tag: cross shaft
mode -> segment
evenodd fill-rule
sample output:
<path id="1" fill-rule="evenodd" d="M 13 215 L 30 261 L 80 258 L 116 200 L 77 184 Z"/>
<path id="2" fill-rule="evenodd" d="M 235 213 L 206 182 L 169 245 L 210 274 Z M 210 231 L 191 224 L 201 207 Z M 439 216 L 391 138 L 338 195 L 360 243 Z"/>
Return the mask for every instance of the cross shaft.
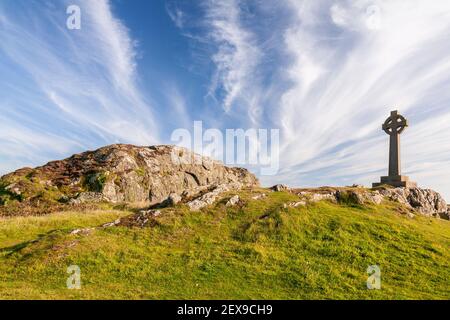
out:
<path id="1" fill-rule="evenodd" d="M 386 120 L 382 126 L 382 128 L 390 137 L 389 160 L 389 175 L 381 178 L 381 183 L 374 183 L 373 185 L 374 187 L 379 185 L 386 184 L 391 185 L 397 187 L 414 187 L 417 185 L 413 182 L 409 181 L 409 178 L 401 175 L 400 146 L 400 135 L 408 125 L 408 122 L 402 115 L 398 114 L 398 111 L 392 111 L 389 118 Z"/>
<path id="2" fill-rule="evenodd" d="M 389 176 L 400 176 L 401 174 L 400 146 L 400 135 L 408 125 L 407 120 L 402 116 L 398 114 L 398 111 L 392 111 L 390 116 L 385 122 L 382 127 L 382 128 L 390 137 L 389 162 Z"/>

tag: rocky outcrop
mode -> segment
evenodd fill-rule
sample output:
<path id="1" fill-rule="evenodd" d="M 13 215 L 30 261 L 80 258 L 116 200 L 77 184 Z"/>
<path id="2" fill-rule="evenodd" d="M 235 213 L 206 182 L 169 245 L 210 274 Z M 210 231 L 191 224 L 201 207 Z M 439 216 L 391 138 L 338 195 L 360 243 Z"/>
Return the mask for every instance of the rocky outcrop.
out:
<path id="1" fill-rule="evenodd" d="M 380 188 L 372 190 L 359 187 L 355 188 L 351 187 L 345 188 L 321 189 L 302 191 L 296 193 L 302 199 L 312 203 L 325 200 L 339 203 L 363 205 L 368 204 L 380 205 L 384 200 L 388 200 L 398 202 L 405 206 L 410 210 L 425 216 L 438 217 L 445 219 L 450 220 L 450 209 L 440 194 L 435 191 L 429 189 L 413 188 Z"/>
<path id="2" fill-rule="evenodd" d="M 382 189 L 378 192 L 392 201 L 396 201 L 416 211 L 425 216 L 431 216 L 443 218 L 449 220 L 450 217 L 448 207 L 445 201 L 439 193 L 430 189 L 412 188 L 411 189 L 405 188 L 397 188 L 393 189 Z"/>
<path id="3" fill-rule="evenodd" d="M 240 183 L 234 182 L 235 183 L 218 185 L 211 190 L 196 198 L 188 202 L 187 201 L 187 206 L 193 211 L 197 211 L 205 207 L 214 203 L 218 199 L 220 195 L 228 191 L 233 190 L 238 190 L 242 187 Z"/>
<path id="4" fill-rule="evenodd" d="M 255 176 L 245 169 L 228 167 L 207 157 L 203 157 L 183 148 L 172 146 L 162 146 L 140 147 L 131 145 L 117 144 L 78 154 L 64 160 L 53 161 L 39 168 L 23 168 L 0 178 L 0 214 L 29 214 L 37 214 L 27 209 L 41 208 L 44 213 L 50 213 L 53 208 L 70 205 L 77 206 L 88 206 L 100 202 L 123 202 L 147 205 L 151 208 L 173 206 L 183 202 L 193 211 L 199 210 L 217 201 L 223 193 L 234 191 L 247 187 L 257 187 L 259 183 Z M 276 185 L 269 189 L 278 192 L 287 192 L 296 193 L 299 197 L 299 201 L 287 204 L 287 207 L 299 207 L 307 204 L 325 200 L 337 203 L 346 203 L 362 205 L 367 204 L 379 205 L 385 200 L 398 201 L 413 212 L 432 217 L 450 218 L 450 209 L 440 194 L 430 189 L 412 188 L 393 188 L 381 187 L 374 189 L 367 189 L 360 186 L 341 188 L 326 187 L 315 189 L 291 189 L 284 185 Z M 242 202 L 237 195 L 228 199 L 228 207 Z M 252 196 L 253 200 L 264 199 L 267 195 L 259 191 Z M 141 213 L 136 217 L 145 217 L 154 215 Z"/>
<path id="5" fill-rule="evenodd" d="M 166 200 L 168 204 L 174 204 L 184 199 L 188 200 L 210 189 L 227 189 L 258 186 L 258 181 L 255 176 L 245 169 L 228 167 L 217 161 L 201 156 L 183 148 L 164 145 L 160 146 L 140 147 L 131 145 L 117 144 L 74 155 L 66 160 L 54 161 L 36 169 L 25 168 L 4 176 L 0 180 L 0 206 L 13 202 L 25 202 L 31 205 L 35 205 L 37 200 L 44 202 L 68 202 L 74 204 L 103 201 L 156 204 Z"/>
<path id="6" fill-rule="evenodd" d="M 308 202 L 313 203 L 321 201 L 330 201 L 334 203 L 349 203 L 361 205 L 368 204 L 381 204 L 384 198 L 378 191 L 371 191 L 367 189 L 357 188 L 352 188 L 348 187 L 346 188 L 338 188 L 330 190 L 328 189 L 322 189 L 303 191 L 298 192 L 297 195 Z"/>
<path id="7" fill-rule="evenodd" d="M 352 203 L 360 205 L 369 204 L 373 204 L 380 205 L 385 198 L 377 191 L 373 191 L 365 190 L 357 189 L 359 190 L 354 190 L 336 191 L 336 200 L 340 203 Z"/>

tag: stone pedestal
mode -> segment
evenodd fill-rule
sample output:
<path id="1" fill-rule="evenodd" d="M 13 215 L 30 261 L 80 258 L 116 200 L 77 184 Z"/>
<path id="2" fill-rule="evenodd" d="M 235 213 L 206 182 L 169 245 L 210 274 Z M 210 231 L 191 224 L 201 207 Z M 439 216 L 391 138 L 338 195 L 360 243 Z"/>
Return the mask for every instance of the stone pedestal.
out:
<path id="1" fill-rule="evenodd" d="M 381 177 L 381 182 L 377 183 L 373 183 L 372 187 L 377 187 L 383 185 L 389 185 L 395 187 L 413 188 L 417 187 L 417 183 L 409 180 L 409 177 L 400 175 L 398 176 L 385 176 Z"/>

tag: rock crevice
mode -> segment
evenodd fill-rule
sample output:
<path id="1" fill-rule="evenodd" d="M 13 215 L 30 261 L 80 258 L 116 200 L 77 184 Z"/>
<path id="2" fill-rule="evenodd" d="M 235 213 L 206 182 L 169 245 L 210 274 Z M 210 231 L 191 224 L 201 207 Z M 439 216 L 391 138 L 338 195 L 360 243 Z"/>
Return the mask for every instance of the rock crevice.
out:
<path id="1" fill-rule="evenodd" d="M 237 188 L 259 186 L 257 178 L 246 169 L 228 167 L 217 161 L 198 155 L 184 148 L 166 145 L 146 147 L 119 144 L 103 147 L 94 151 L 88 151 L 60 161 L 53 161 L 41 167 L 35 168 L 25 168 L 4 176 L 0 180 L 2 188 L 8 191 L 1 194 L 1 204 L 18 199 L 31 205 L 38 196 L 42 201 L 71 203 L 75 204 L 106 201 L 116 203 L 120 202 L 154 204 L 161 203 L 169 197 L 193 197 L 206 189 L 225 188 Z"/>

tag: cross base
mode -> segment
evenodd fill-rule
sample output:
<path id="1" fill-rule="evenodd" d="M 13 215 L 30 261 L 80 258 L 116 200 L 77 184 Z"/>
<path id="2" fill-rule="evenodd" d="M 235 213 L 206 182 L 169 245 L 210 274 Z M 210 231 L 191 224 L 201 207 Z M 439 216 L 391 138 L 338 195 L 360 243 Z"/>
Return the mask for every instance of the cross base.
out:
<path id="1" fill-rule="evenodd" d="M 411 188 L 415 188 L 417 187 L 417 183 L 409 180 L 409 177 L 400 175 L 401 176 L 385 176 L 381 177 L 381 182 L 379 183 L 374 183 L 373 182 L 372 187 L 378 187 L 384 185 L 389 185 L 395 187 Z"/>

